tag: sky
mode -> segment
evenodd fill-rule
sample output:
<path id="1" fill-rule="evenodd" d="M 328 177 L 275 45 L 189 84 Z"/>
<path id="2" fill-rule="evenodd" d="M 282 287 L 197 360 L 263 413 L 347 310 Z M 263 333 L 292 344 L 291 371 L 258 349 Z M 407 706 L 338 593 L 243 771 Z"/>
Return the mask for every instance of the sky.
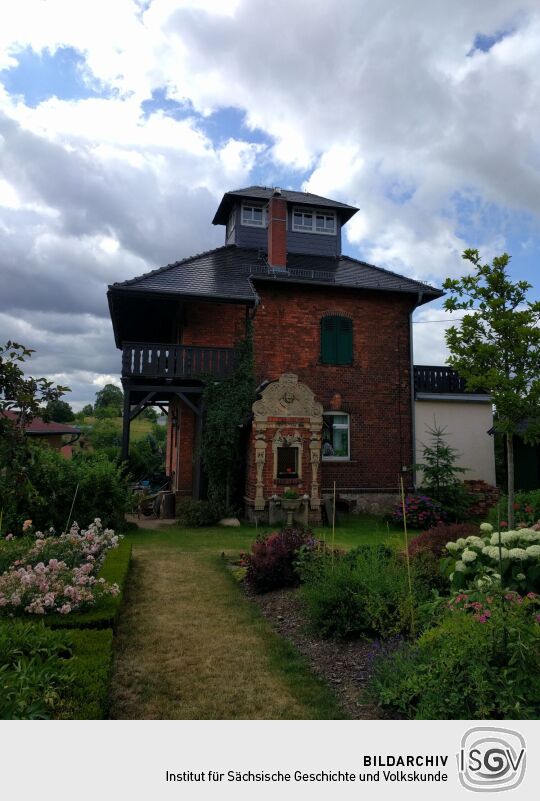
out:
<path id="1" fill-rule="evenodd" d="M 0 5 L 0 342 L 15 340 L 35 349 L 29 372 L 72 387 L 67 400 L 78 410 L 107 382 L 119 383 L 120 353 L 115 349 L 106 300 L 106 286 L 223 243 L 224 229 L 210 224 L 223 192 L 254 184 L 306 190 L 360 207 L 344 230 L 344 253 L 435 285 L 469 271 L 460 256 L 466 247 L 477 247 L 486 261 L 506 250 L 512 256 L 511 275 L 532 283 L 531 297 L 539 298 L 540 208 L 540 8 L 537 0 L 454 0 L 451 4 L 423 0 L 340 0 L 339 4 L 309 0 L 20 0 Z M 416 364 L 444 364 L 444 336 L 448 315 L 437 301 L 415 313 L 414 346 Z"/>

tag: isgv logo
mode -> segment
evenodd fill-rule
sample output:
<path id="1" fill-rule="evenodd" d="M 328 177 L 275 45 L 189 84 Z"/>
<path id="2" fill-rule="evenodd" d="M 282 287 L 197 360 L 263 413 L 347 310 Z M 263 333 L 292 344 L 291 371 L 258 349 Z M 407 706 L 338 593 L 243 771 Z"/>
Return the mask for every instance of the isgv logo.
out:
<path id="1" fill-rule="evenodd" d="M 469 790 L 480 792 L 493 792 L 510 790 L 516 787 L 522 782 L 526 767 L 526 747 L 524 737 L 519 733 L 509 729 L 490 727 L 475 727 L 467 731 L 462 738 L 460 751 L 457 755 L 459 778 L 462 785 Z"/>

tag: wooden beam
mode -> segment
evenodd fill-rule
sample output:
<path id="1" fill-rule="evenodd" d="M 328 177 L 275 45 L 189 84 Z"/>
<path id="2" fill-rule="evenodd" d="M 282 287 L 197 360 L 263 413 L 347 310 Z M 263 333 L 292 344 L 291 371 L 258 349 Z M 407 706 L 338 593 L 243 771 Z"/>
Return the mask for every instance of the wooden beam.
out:
<path id="1" fill-rule="evenodd" d="M 127 461 L 129 454 L 129 447 L 130 425 L 131 420 L 130 417 L 130 401 L 131 393 L 129 388 L 124 388 L 123 422 L 122 443 L 122 460 Z"/>
<path id="2" fill-rule="evenodd" d="M 145 406 L 151 405 L 147 402 L 153 399 L 156 393 L 154 392 L 149 392 L 139 404 L 138 403 L 133 411 L 130 411 L 129 417 L 130 421 L 134 419 L 141 413 Z"/>
<path id="3" fill-rule="evenodd" d="M 192 409 L 196 416 L 200 416 L 201 415 L 201 411 L 199 407 L 194 404 L 186 397 L 184 393 L 180 392 L 177 393 L 181 399 L 188 407 Z"/>

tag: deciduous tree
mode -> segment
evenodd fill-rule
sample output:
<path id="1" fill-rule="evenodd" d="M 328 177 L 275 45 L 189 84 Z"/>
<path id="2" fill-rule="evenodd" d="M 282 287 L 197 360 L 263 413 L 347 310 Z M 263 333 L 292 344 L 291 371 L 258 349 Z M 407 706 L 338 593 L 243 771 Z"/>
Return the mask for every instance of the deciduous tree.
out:
<path id="1" fill-rule="evenodd" d="M 509 255 L 505 253 L 494 258 L 491 264 L 483 264 L 477 249 L 470 249 L 463 252 L 463 258 L 472 264 L 474 272 L 459 279 L 447 279 L 443 286 L 450 294 L 443 306 L 450 312 L 465 311 L 460 327 L 452 326 L 446 331 L 446 341 L 450 351 L 448 362 L 465 379 L 468 390 L 483 390 L 491 395 L 496 414 L 495 428 L 505 436 L 507 449 L 508 515 L 509 528 L 514 526 L 514 435 L 519 432 L 527 443 L 540 442 L 540 302 L 526 299 L 531 285 L 523 280 L 512 282 L 508 273 Z"/>

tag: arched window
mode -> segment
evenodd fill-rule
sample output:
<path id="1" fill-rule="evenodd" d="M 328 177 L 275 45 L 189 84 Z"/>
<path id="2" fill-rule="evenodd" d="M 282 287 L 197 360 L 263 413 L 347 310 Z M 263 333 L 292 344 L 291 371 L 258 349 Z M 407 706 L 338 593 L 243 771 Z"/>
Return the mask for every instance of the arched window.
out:
<path id="1" fill-rule="evenodd" d="M 322 460 L 348 460 L 350 457 L 350 418 L 348 414 L 340 411 L 338 412 L 324 412 L 323 417 L 322 446 Z"/>
<path id="2" fill-rule="evenodd" d="M 322 318 L 321 323 L 321 361 L 323 364 L 346 365 L 351 365 L 353 361 L 353 329 L 352 322 L 349 318 L 338 315 L 329 315 Z"/>

